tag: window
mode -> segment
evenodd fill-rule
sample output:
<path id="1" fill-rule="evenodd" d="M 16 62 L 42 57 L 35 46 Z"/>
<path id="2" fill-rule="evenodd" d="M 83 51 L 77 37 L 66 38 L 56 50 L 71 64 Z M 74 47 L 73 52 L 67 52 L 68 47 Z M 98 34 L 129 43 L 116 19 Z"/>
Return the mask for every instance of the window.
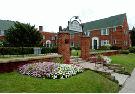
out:
<path id="1" fill-rule="evenodd" d="M 127 41 L 124 41 L 124 45 L 127 46 L 128 45 Z"/>
<path id="2" fill-rule="evenodd" d="M 128 31 L 124 30 L 124 33 L 125 35 L 128 34 Z"/>
<path id="3" fill-rule="evenodd" d="M 115 40 L 114 39 L 113 44 L 116 44 L 117 41 Z"/>
<path id="4" fill-rule="evenodd" d="M 4 30 L 4 35 L 6 35 L 7 31 L 8 30 Z"/>
<path id="5" fill-rule="evenodd" d="M 116 27 L 114 27 L 113 30 L 114 33 L 116 31 Z"/>
<path id="6" fill-rule="evenodd" d="M 109 29 L 108 29 L 104 28 L 106 29 L 101 29 L 101 35 L 109 35 Z"/>
<path id="7" fill-rule="evenodd" d="M 74 35 L 72 33 L 70 36 L 70 39 L 74 38 Z"/>
<path id="8" fill-rule="evenodd" d="M 45 39 L 45 36 L 43 34 L 43 39 Z"/>
<path id="9" fill-rule="evenodd" d="M 74 43 L 73 40 L 70 44 L 71 47 L 74 47 Z"/>
<path id="10" fill-rule="evenodd" d="M 52 40 L 55 40 L 55 37 L 52 37 Z"/>
<path id="11" fill-rule="evenodd" d="M 103 46 L 107 44 L 109 44 L 109 40 L 101 40 L 101 46 Z"/>
<path id="12" fill-rule="evenodd" d="M 90 36 L 90 31 L 88 31 L 87 34 L 87 36 Z"/>
<path id="13" fill-rule="evenodd" d="M 46 42 L 46 47 L 51 47 L 51 42 L 52 41 L 48 40 Z"/>
<path id="14" fill-rule="evenodd" d="M 0 35 L 4 35 L 4 31 L 2 30 L 0 30 Z"/>
<path id="15" fill-rule="evenodd" d="M 79 47 L 80 47 L 80 42 L 77 42 L 76 46 Z"/>
<path id="16" fill-rule="evenodd" d="M 88 36 L 87 35 L 87 32 L 85 30 L 84 35 Z"/>

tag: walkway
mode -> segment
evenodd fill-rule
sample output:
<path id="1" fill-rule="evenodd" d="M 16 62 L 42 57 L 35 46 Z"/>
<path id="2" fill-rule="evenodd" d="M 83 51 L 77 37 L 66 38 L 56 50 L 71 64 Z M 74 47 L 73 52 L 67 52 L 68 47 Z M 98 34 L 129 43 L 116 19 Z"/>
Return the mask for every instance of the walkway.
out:
<path id="1" fill-rule="evenodd" d="M 127 79 L 126 83 L 125 83 L 123 88 L 118 92 L 123 93 L 135 93 L 135 68 L 132 73 L 130 78 Z"/>
<path id="2" fill-rule="evenodd" d="M 75 63 L 77 63 L 83 67 L 86 68 L 93 70 L 104 72 L 109 73 L 111 73 L 111 76 L 116 78 L 114 79 L 117 80 L 118 80 L 119 84 L 119 85 L 123 85 L 125 82 L 129 77 L 129 75 L 119 74 L 120 73 L 115 73 L 114 70 L 108 69 L 108 67 L 104 66 L 103 68 L 102 64 L 99 64 L 95 66 L 95 64 L 94 63 L 86 62 L 87 61 L 80 59 L 82 58 L 72 58 L 71 57 L 70 62 Z"/>

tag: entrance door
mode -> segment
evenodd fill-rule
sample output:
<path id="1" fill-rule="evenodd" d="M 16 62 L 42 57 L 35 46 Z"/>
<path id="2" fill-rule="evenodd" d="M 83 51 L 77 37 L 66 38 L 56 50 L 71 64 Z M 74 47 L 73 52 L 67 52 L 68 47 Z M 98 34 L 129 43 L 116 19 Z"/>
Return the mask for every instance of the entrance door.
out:
<path id="1" fill-rule="evenodd" d="M 94 49 L 97 49 L 97 40 L 94 40 Z"/>

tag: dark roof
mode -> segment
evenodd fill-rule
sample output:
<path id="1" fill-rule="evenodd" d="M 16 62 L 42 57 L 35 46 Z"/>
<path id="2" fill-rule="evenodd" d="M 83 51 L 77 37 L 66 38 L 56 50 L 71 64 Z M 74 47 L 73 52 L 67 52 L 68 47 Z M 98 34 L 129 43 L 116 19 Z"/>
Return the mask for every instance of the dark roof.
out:
<path id="1" fill-rule="evenodd" d="M 12 26 L 14 25 L 14 21 L 4 20 L 0 20 L 0 30 L 7 30 Z"/>
<path id="2" fill-rule="evenodd" d="M 82 24 L 84 25 L 83 28 L 84 31 L 96 29 L 98 29 L 110 27 L 122 25 L 125 17 L 126 17 L 126 13 L 118 15 L 117 15 L 102 19 L 94 21 L 89 22 Z"/>

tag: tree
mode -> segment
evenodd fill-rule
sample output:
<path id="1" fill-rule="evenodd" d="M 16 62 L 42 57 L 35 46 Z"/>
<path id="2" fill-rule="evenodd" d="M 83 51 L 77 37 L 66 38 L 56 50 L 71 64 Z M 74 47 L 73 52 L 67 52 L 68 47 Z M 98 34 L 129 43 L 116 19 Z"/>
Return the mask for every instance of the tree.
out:
<path id="1" fill-rule="evenodd" d="M 130 33 L 131 33 L 130 39 L 131 37 L 132 46 L 135 46 L 135 28 L 133 26 L 133 28 Z"/>
<path id="2" fill-rule="evenodd" d="M 31 26 L 31 25 L 27 23 L 27 24 L 22 23 L 18 22 L 16 22 L 15 21 L 14 26 L 10 27 L 7 32 L 5 36 L 6 38 L 7 43 L 8 41 L 9 46 L 20 47 L 30 47 L 39 46 L 40 42 L 42 38 L 42 36 L 40 32 L 36 29 L 35 30 L 35 26 Z"/>

